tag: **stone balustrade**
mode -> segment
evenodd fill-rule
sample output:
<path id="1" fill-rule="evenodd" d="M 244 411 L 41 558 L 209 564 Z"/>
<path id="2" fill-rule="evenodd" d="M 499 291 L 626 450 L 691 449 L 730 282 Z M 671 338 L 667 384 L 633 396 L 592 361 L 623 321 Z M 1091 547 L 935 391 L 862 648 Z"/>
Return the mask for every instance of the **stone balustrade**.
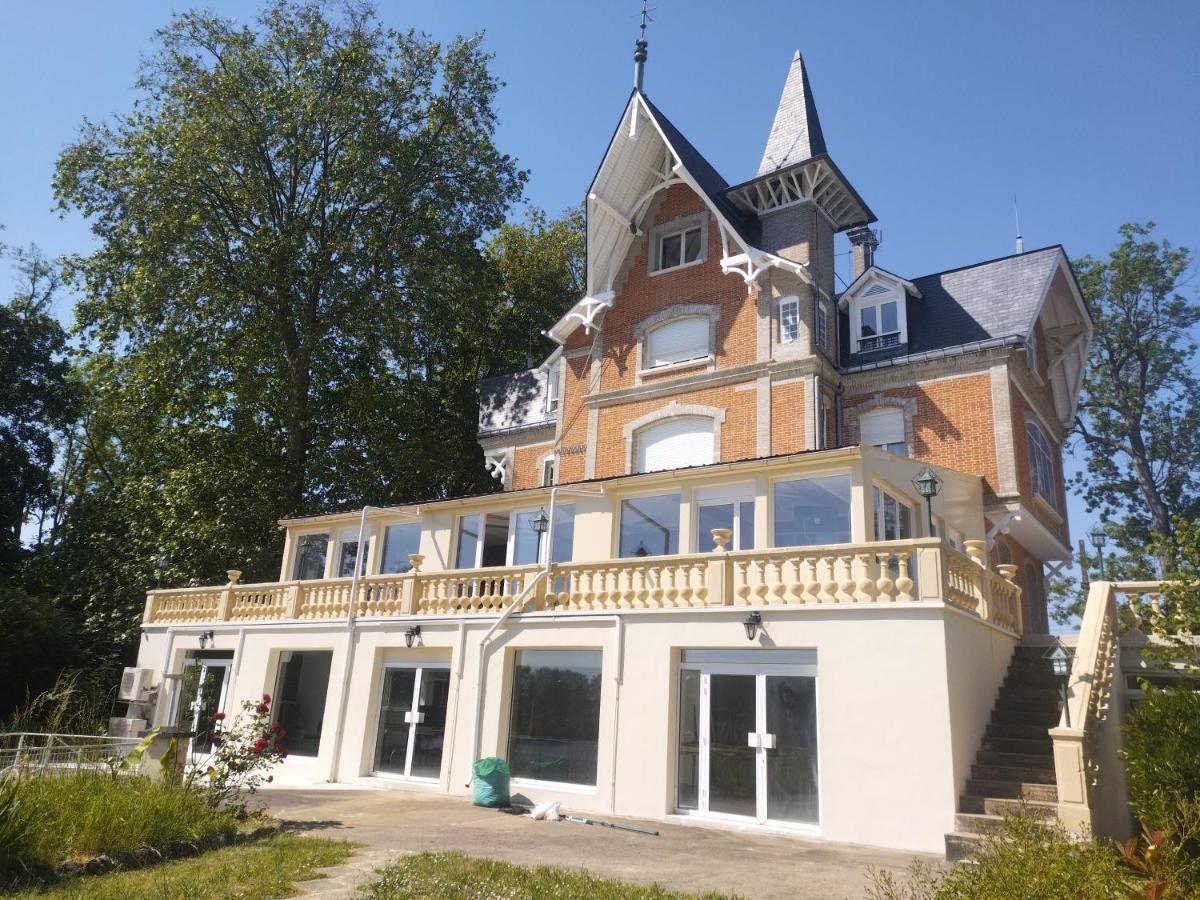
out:
<path id="1" fill-rule="evenodd" d="M 864 544 L 729 551 L 719 548 L 711 553 L 556 563 L 544 570 L 535 565 L 421 573 L 419 556 L 412 559 L 418 568 L 404 574 L 373 575 L 350 578 L 251 584 L 230 583 L 226 586 L 149 591 L 144 618 L 147 624 L 188 624 L 214 622 L 334 621 L 347 618 L 353 596 L 356 617 L 372 619 L 399 617 L 497 615 L 520 599 L 519 613 L 575 613 L 689 609 L 719 606 L 784 607 L 942 602 L 1016 633 L 1021 631 L 1019 588 L 1012 582 L 1012 566 L 989 571 L 977 546 L 960 553 L 938 538 Z"/>

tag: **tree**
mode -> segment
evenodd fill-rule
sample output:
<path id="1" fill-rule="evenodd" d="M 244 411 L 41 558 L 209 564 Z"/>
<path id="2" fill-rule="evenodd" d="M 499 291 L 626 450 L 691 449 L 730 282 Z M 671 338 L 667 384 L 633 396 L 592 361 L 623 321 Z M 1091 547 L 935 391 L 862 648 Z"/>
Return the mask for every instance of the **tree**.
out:
<path id="1" fill-rule="evenodd" d="M 1086 468 L 1075 481 L 1090 507 L 1100 511 L 1119 547 L 1128 555 L 1123 565 L 1146 568 L 1146 546 L 1170 547 L 1176 518 L 1195 519 L 1200 513 L 1200 430 L 1194 426 L 1200 409 L 1200 384 L 1195 367 L 1193 329 L 1200 318 L 1200 306 L 1183 295 L 1183 277 L 1192 259 L 1187 249 L 1151 239 L 1154 223 L 1122 225 L 1120 242 L 1105 261 L 1086 257 L 1075 262 L 1079 283 L 1094 323 L 1093 344 L 1074 432 L 1085 451 Z M 1160 573 L 1170 568 L 1170 553 L 1164 550 L 1156 555 Z"/>
<path id="2" fill-rule="evenodd" d="M 27 519 L 46 504 L 50 496 L 55 433 L 66 426 L 76 410 L 76 396 L 69 374 L 65 332 L 48 310 L 60 285 L 59 271 L 35 246 L 25 250 L 10 251 L 20 280 L 18 290 L 7 304 L 0 304 L 0 574 L 11 573 L 21 555 L 21 534 Z"/>
<path id="3" fill-rule="evenodd" d="M 69 259 L 68 273 L 82 296 L 76 311 L 86 409 L 64 455 L 63 498 L 51 544 L 33 572 L 41 592 L 66 594 L 97 664 L 112 664 L 136 634 L 146 587 L 213 581 L 233 565 L 250 580 L 278 577 L 279 517 L 368 504 L 390 504 L 493 488 L 476 441 L 478 379 L 520 366 L 534 332 L 549 326 L 576 297 L 554 296 L 576 270 L 580 243 L 562 239 L 563 226 L 531 211 L 525 224 L 505 225 L 505 216 L 522 193 L 526 174 L 493 144 L 495 82 L 478 36 L 440 45 L 420 35 L 384 29 L 365 8 L 330 20 L 318 5 L 281 2 L 271 4 L 251 27 L 195 11 L 175 17 L 139 76 L 134 109 L 105 124 L 88 123 L 59 159 L 54 184 L 61 206 L 87 215 L 100 244 L 94 253 Z M 549 278 L 516 259 L 526 248 L 544 248 Z"/>

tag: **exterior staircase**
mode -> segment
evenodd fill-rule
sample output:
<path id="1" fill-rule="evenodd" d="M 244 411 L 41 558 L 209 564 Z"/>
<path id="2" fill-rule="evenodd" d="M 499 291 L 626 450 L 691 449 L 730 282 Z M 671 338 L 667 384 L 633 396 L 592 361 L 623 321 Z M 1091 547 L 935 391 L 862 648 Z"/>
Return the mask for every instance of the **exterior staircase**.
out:
<path id="1" fill-rule="evenodd" d="M 998 827 L 1004 815 L 1019 811 L 1052 820 L 1057 814 L 1057 792 L 1052 743 L 1047 731 L 1058 724 L 1061 707 L 1059 689 L 1047 661 L 1043 657 L 1047 647 L 1019 645 L 1015 651 L 992 713 L 956 816 L 956 830 L 945 836 L 946 858 L 952 862 L 967 857 L 982 843 L 983 836 Z"/>

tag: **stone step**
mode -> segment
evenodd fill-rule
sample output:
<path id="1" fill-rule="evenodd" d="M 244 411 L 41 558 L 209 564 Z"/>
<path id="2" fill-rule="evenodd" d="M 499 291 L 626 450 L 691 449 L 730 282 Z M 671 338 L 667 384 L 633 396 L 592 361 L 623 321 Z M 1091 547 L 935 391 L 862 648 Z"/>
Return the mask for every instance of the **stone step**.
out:
<path id="1" fill-rule="evenodd" d="M 966 859 L 982 846 L 984 838 L 978 834 L 963 832 L 952 832 L 945 835 L 945 847 L 946 859 L 951 862 L 956 862 Z"/>
<path id="2" fill-rule="evenodd" d="M 971 778 L 988 781 L 1010 781 L 1052 785 L 1056 784 L 1055 772 L 1052 766 L 1047 768 L 1030 767 L 1026 766 L 1016 767 L 998 766 L 976 763 L 972 768 Z"/>
<path id="3" fill-rule="evenodd" d="M 990 738 L 1005 739 L 1040 740 L 1047 737 L 1049 728 L 1040 724 L 1033 724 L 1001 723 L 991 722 L 986 727 L 985 736 Z"/>
<path id="4" fill-rule="evenodd" d="M 981 813 L 958 813 L 955 817 L 955 832 L 978 835 L 984 835 L 997 831 L 1004 821 L 1004 817 L 1000 815 L 992 815 Z"/>
<path id="5" fill-rule="evenodd" d="M 990 750 L 981 750 L 977 755 L 976 764 L 981 765 L 1016 768 L 1027 767 L 1033 768 L 1054 769 L 1053 756 L 1051 752 L 1033 754 L 1021 753 L 1012 753 Z"/>
<path id="6" fill-rule="evenodd" d="M 1059 684 L 1053 676 L 1030 671 L 1015 671 L 1010 669 L 1002 684 L 1006 687 L 1047 689 L 1061 692 Z"/>
<path id="7" fill-rule="evenodd" d="M 1048 821 L 1054 819 L 1057 814 L 1057 803 L 1048 801 L 1033 801 L 1014 798 L 967 796 L 962 796 L 960 800 L 960 813 L 999 816 L 1022 814 Z"/>
<path id="8" fill-rule="evenodd" d="M 1058 711 L 1045 709 L 1003 709 L 997 708 L 992 711 L 991 721 L 998 724 L 1004 723 L 1019 724 L 1033 724 L 1042 725 L 1048 728 L 1054 727 L 1059 723 L 1060 715 Z"/>
<path id="9" fill-rule="evenodd" d="M 1019 781 L 969 778 L 966 784 L 965 790 L 967 796 L 991 799 L 1010 799 L 1047 802 L 1057 802 L 1057 785 Z"/>
<path id="10" fill-rule="evenodd" d="M 1016 703 L 1021 705 L 1036 704 L 1042 708 L 1054 708 L 1060 703 L 1061 695 L 1058 689 L 1053 687 L 1019 687 L 1003 686 L 999 692 L 997 700 L 997 705 L 1005 705 Z"/>
<path id="11" fill-rule="evenodd" d="M 1052 754 L 1053 744 L 1048 735 L 1044 738 L 1036 739 L 995 738 L 985 736 L 982 741 L 982 749 L 992 751 L 1041 755 Z"/>

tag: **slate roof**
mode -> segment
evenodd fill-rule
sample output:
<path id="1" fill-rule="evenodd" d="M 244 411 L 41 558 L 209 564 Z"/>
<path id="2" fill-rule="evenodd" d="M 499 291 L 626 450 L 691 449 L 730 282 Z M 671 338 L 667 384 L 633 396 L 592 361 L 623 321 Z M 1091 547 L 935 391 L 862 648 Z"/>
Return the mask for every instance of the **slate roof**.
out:
<path id="1" fill-rule="evenodd" d="M 773 124 L 758 171 L 758 176 L 765 175 L 828 152 L 801 52 L 797 50 L 793 58 L 777 109 Z"/>
<path id="2" fill-rule="evenodd" d="M 1029 337 L 1046 284 L 1063 252 L 1060 245 L 910 279 L 922 294 L 922 299 L 909 298 L 907 302 L 907 322 L 908 344 L 869 354 L 850 353 L 848 327 L 841 328 L 842 341 L 841 356 L 844 365 L 853 366 L 884 359 L 1011 337 Z"/>
<path id="3" fill-rule="evenodd" d="M 757 218 L 742 211 L 724 195 L 729 184 L 720 174 L 654 104 L 643 93 L 642 97 L 666 139 L 686 169 L 692 176 L 711 202 L 722 214 L 743 240 L 752 246 L 759 246 L 760 228 Z"/>
<path id="4" fill-rule="evenodd" d="M 518 430 L 553 423 L 556 413 L 546 411 L 544 399 L 544 377 L 538 369 L 531 369 L 485 379 L 481 382 L 479 400 L 479 432 L 485 434 Z"/>

